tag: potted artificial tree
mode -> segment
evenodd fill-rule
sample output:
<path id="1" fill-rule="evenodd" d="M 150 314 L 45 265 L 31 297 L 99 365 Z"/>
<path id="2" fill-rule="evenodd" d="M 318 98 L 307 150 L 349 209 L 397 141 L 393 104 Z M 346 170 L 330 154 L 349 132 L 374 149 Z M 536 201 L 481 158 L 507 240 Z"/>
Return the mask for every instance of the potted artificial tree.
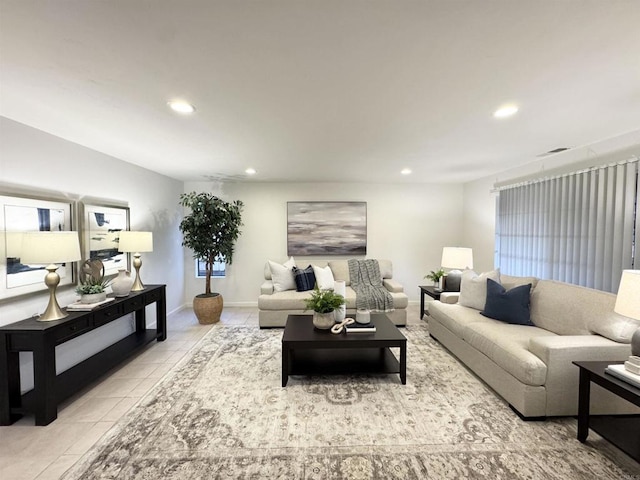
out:
<path id="1" fill-rule="evenodd" d="M 228 264 L 232 264 L 235 242 L 240 234 L 242 201 L 227 202 L 209 193 L 200 193 L 192 192 L 180 195 L 180 205 L 191 208 L 191 213 L 185 216 L 179 227 L 183 235 L 182 245 L 192 249 L 194 258 L 202 260 L 206 266 L 205 293 L 197 295 L 193 302 L 194 313 L 201 324 L 209 324 L 219 321 L 223 305 L 222 295 L 211 291 L 211 275 L 214 263 L 217 259 L 221 259 Z"/>
<path id="2" fill-rule="evenodd" d="M 330 329 L 335 323 L 335 310 L 345 303 L 345 298 L 341 295 L 336 293 L 332 290 L 320 290 L 317 285 L 312 293 L 310 298 L 305 299 L 306 309 L 314 310 L 313 321 L 314 326 L 319 329 Z"/>

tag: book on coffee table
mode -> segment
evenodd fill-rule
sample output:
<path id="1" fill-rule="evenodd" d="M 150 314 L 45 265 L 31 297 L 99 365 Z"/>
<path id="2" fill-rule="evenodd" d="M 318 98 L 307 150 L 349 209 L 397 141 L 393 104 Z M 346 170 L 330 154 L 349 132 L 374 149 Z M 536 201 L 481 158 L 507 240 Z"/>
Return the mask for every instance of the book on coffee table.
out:
<path id="1" fill-rule="evenodd" d="M 364 324 L 354 323 L 346 326 L 346 333 L 376 333 L 376 328 L 373 323 Z"/>
<path id="2" fill-rule="evenodd" d="M 640 375 L 631 372 L 625 369 L 625 366 L 622 364 L 614 364 L 606 367 L 605 372 L 606 373 L 616 377 L 640 389 Z"/>

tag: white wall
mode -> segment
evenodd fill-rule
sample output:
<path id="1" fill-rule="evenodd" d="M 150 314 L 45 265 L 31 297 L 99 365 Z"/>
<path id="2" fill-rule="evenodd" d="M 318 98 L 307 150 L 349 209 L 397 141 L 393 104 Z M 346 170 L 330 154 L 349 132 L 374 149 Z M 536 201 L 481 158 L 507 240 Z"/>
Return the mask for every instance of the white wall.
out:
<path id="1" fill-rule="evenodd" d="M 287 201 L 363 201 L 367 203 L 367 257 L 393 260 L 394 277 L 401 282 L 412 301 L 419 301 L 418 285 L 429 283 L 422 278 L 431 270 L 439 268 L 443 246 L 460 245 L 463 231 L 462 213 L 463 185 L 372 185 L 348 183 L 311 184 L 255 183 L 228 183 L 221 185 L 204 182 L 185 182 L 185 191 L 211 192 L 228 201 L 239 199 L 244 202 L 242 234 L 237 244 L 233 264 L 227 267 L 227 278 L 213 279 L 212 289 L 223 294 L 225 304 L 240 305 L 256 305 L 262 283 L 264 265 L 268 259 L 284 262 L 287 257 Z M 185 258 L 185 303 L 191 303 L 194 295 L 204 292 L 204 279 L 195 279 L 191 252 L 187 250 Z M 297 264 L 305 267 L 310 263 L 320 264 L 331 258 L 296 257 Z"/>
<path id="2" fill-rule="evenodd" d="M 515 183 L 526 180 L 577 171 L 590 167 L 621 161 L 640 156 L 640 130 L 610 139 L 534 161 L 522 167 L 509 170 L 465 184 L 464 189 L 464 241 L 474 249 L 474 269 L 479 272 L 493 269 L 495 249 L 495 218 L 497 193 L 492 193 L 494 186 Z"/>
<path id="3" fill-rule="evenodd" d="M 143 254 L 142 279 L 146 284 L 167 284 L 167 308 L 169 312 L 183 306 L 184 293 L 182 280 L 184 269 L 181 241 L 178 225 L 182 212 L 178 199 L 183 187 L 182 182 L 163 176 L 2 117 L 0 118 L 0 193 L 9 194 L 22 190 L 80 201 L 88 197 L 123 202 L 130 207 L 131 230 L 151 230 L 154 235 L 154 251 Z M 125 318 L 57 348 L 58 369 L 65 369 L 133 331 L 131 321 Z M 0 325 L 17 321 L 44 310 L 49 297 L 43 292 L 0 302 Z M 63 287 L 58 294 L 59 304 L 65 305 L 78 299 L 72 287 Z M 21 365 L 29 365 L 31 355 L 21 355 Z M 29 386 L 30 380 L 24 376 L 23 387 Z"/>

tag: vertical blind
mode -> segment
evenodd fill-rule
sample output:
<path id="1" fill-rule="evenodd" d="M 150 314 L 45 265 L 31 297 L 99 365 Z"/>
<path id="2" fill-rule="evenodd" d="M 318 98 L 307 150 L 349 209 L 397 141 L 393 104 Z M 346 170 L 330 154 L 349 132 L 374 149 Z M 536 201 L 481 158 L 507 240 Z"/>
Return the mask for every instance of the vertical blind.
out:
<path id="1" fill-rule="evenodd" d="M 557 280 L 612 292 L 617 291 L 623 269 L 640 268 L 640 261 L 637 257 L 637 242 L 640 228 L 638 158 L 624 163 L 606 166 L 501 189 L 498 197 L 496 228 L 496 264 L 505 274 Z"/>

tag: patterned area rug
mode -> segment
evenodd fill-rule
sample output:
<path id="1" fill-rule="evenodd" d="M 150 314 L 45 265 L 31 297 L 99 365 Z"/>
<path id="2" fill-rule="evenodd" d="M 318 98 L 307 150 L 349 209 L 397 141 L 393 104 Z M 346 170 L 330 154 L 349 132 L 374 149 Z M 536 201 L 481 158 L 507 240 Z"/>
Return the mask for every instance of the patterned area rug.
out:
<path id="1" fill-rule="evenodd" d="M 568 418 L 526 423 L 518 418 L 505 403 L 429 336 L 425 325 L 413 325 L 402 330 L 408 340 L 407 385 L 402 386 L 397 375 L 314 377 L 291 377 L 287 387 L 282 389 L 280 345 L 283 330 L 260 330 L 254 327 L 215 326 L 191 353 L 190 357 L 180 364 L 65 475 L 65 479 L 313 479 L 595 479 L 640 479 L 640 467 L 592 432 L 586 446 L 576 440 L 576 419 Z"/>

